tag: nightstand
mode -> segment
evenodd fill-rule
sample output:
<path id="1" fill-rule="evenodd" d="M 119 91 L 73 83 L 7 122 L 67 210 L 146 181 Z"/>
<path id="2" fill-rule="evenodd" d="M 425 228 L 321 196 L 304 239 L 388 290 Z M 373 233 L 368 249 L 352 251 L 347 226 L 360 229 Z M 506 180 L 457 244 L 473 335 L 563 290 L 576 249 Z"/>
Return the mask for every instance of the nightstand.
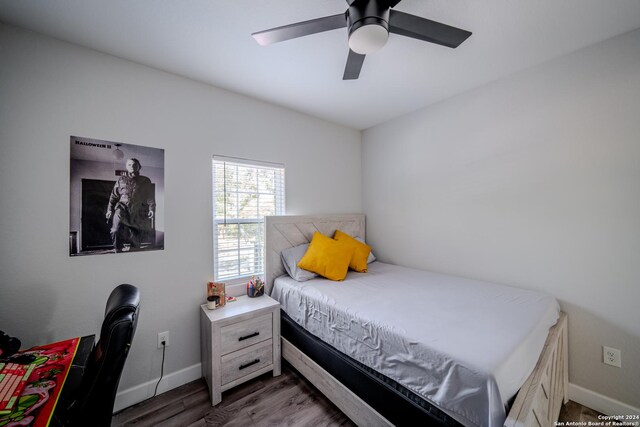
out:
<path id="1" fill-rule="evenodd" d="M 237 297 L 237 301 L 227 302 L 225 306 L 214 310 L 208 310 L 205 304 L 201 306 L 201 345 L 202 373 L 208 384 L 212 405 L 220 404 L 222 392 L 272 370 L 275 377 L 281 374 L 280 323 L 280 306 L 278 302 L 266 295 L 254 298 L 245 296 Z"/>

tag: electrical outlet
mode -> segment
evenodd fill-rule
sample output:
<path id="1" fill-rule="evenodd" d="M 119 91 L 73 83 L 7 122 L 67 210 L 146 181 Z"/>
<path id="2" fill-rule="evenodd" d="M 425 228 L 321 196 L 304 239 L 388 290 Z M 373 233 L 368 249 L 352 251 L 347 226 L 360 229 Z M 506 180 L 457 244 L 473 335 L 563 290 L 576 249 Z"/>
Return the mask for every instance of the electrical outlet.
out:
<path id="1" fill-rule="evenodd" d="M 605 364 L 613 366 L 620 368 L 621 366 L 621 352 L 619 349 L 611 348 L 603 345 L 603 359 Z"/>
<path id="2" fill-rule="evenodd" d="M 158 342 L 157 344 L 159 349 L 163 347 L 162 343 L 164 342 L 165 343 L 165 347 L 167 347 L 170 345 L 169 340 L 169 331 L 165 331 L 165 332 L 158 333 Z"/>

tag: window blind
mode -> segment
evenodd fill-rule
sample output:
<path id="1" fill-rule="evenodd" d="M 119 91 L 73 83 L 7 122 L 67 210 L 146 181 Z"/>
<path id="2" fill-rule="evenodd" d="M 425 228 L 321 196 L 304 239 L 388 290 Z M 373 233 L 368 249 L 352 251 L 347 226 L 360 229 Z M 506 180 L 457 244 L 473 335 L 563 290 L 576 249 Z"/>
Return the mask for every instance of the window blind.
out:
<path id="1" fill-rule="evenodd" d="M 214 278 L 218 281 L 222 281 L 264 274 L 264 217 L 268 215 L 283 215 L 285 211 L 285 174 L 284 165 L 242 159 L 214 156 L 213 161 L 213 192 L 214 210 L 213 215 L 214 231 Z"/>

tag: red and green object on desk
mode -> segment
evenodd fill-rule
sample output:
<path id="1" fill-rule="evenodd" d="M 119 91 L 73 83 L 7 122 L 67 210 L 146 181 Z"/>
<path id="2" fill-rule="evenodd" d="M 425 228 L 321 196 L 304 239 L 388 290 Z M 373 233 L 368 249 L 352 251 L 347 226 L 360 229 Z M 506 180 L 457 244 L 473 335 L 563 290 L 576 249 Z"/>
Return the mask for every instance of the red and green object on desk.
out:
<path id="1" fill-rule="evenodd" d="M 16 364 L 7 364 L 1 368 L 3 374 L 11 375 L 11 384 L 0 387 L 0 396 L 12 389 L 11 396 L 7 396 L 6 406 L 4 398 L 0 403 L 0 427 L 46 427 L 49 423 L 79 344 L 81 338 L 75 338 L 64 341 L 32 348 L 19 353 L 33 355 L 36 359 L 29 365 L 8 366 Z"/>
<path id="2" fill-rule="evenodd" d="M 0 415 L 6 415 L 11 413 L 17 402 L 21 392 L 28 380 L 35 366 L 31 364 L 27 365 L 23 365 L 15 363 L 0 363 Z"/>

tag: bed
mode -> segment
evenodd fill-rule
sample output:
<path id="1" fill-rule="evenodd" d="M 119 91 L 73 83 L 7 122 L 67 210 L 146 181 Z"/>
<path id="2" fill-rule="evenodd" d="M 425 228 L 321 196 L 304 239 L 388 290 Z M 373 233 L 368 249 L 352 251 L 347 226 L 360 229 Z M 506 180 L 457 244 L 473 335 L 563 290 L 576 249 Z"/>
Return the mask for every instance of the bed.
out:
<path id="1" fill-rule="evenodd" d="M 267 292 L 282 303 L 282 356 L 359 425 L 401 425 L 418 423 L 422 425 L 506 426 L 551 425 L 557 418 L 567 392 L 566 315 L 560 313 L 555 299 L 545 294 L 374 262 L 366 274 L 350 272 L 344 282 L 332 282 L 321 278 L 298 283 L 286 275 L 280 259 L 282 250 L 308 242 L 316 230 L 330 237 L 337 228 L 353 236 L 365 237 L 364 215 L 266 217 L 266 272 Z M 404 315 L 396 316 L 399 306 Z"/>

